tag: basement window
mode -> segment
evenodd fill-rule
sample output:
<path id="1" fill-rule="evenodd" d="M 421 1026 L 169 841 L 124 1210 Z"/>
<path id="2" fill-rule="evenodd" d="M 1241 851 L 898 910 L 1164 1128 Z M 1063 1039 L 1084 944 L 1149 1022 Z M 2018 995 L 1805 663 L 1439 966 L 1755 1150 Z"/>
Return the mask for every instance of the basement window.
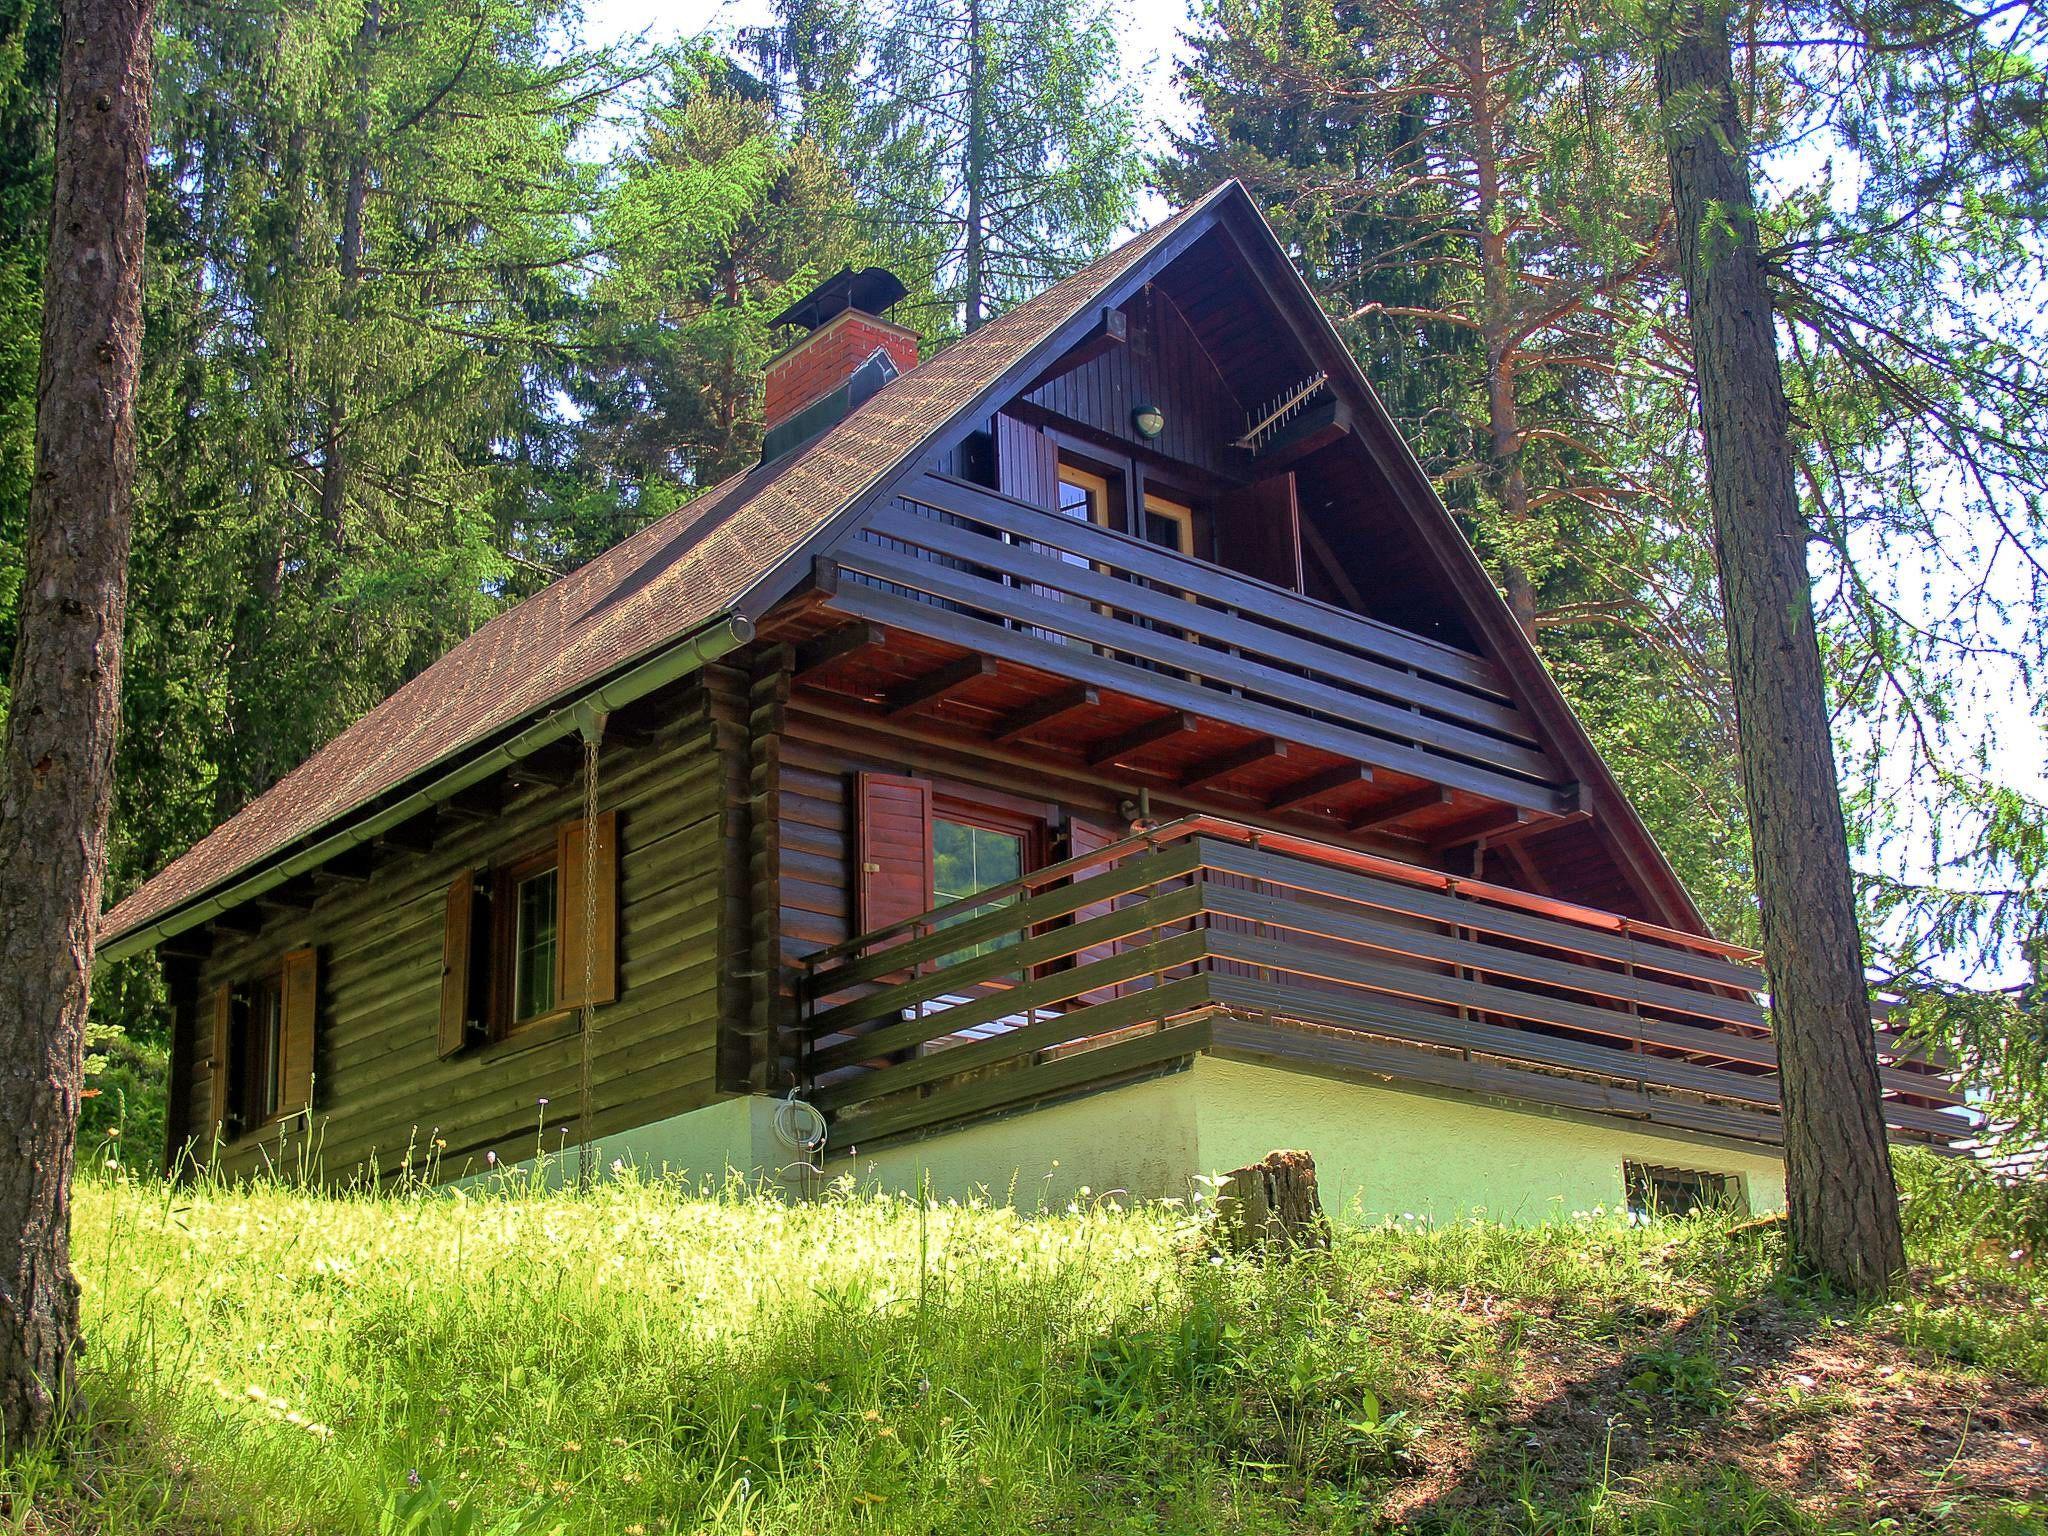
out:
<path id="1" fill-rule="evenodd" d="M 1645 1221 L 1660 1217 L 1686 1217 L 1702 1211 L 1739 1212 L 1747 1208 L 1741 1178 L 1736 1174 L 1679 1168 L 1628 1161 L 1623 1164 L 1626 1207 L 1632 1220 Z"/>

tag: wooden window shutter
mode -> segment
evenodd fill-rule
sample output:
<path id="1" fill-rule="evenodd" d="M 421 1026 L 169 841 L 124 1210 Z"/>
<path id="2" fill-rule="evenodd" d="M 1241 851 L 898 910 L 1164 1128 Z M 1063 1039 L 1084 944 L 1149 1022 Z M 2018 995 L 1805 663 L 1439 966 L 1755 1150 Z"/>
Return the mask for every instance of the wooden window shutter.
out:
<path id="1" fill-rule="evenodd" d="M 1097 851 L 1127 835 L 1106 826 L 1079 818 L 1070 818 L 1068 825 L 1068 856 L 1077 858 Z M 1075 966 L 1097 963 L 1115 955 L 1124 947 L 1118 940 L 1078 951 L 1072 960 Z M 1071 920 L 1077 924 L 1105 916 L 1117 909 L 1113 899 L 1077 908 Z M 1091 1004 L 1107 1002 L 1119 995 L 1120 986 L 1113 984 L 1080 995 L 1079 1001 Z M 1083 871 L 1077 878 L 1086 879 L 1107 871 L 1110 866 L 1104 864 Z"/>
<path id="2" fill-rule="evenodd" d="M 282 1009 L 281 1032 L 282 1051 L 279 1114 L 288 1116 L 310 1110 L 315 1056 L 318 973 L 317 951 L 309 947 L 288 953 L 282 963 L 281 1005 Z"/>
<path id="3" fill-rule="evenodd" d="M 863 771 L 858 777 L 858 824 L 857 919 L 863 932 L 904 920 L 929 910 L 933 902 L 932 789 L 926 780 Z"/>
<path id="4" fill-rule="evenodd" d="M 209 1093 L 209 1119 L 216 1133 L 220 1133 L 227 1122 L 229 1106 L 230 1062 L 233 1033 L 234 997 L 230 987 L 224 985 L 214 990 L 212 997 L 211 1042 L 208 1065 Z"/>
<path id="5" fill-rule="evenodd" d="M 563 1008 L 582 1006 L 586 969 L 585 822 L 580 818 L 562 824 L 557 830 L 558 890 L 557 1002 Z M 589 1002 L 596 1006 L 614 1001 L 618 994 L 618 864 L 616 812 L 605 812 L 594 819 L 595 843 L 591 872 L 595 882 L 594 929 L 588 944 Z"/>
<path id="6" fill-rule="evenodd" d="M 994 440 L 998 489 L 1005 494 L 1051 511 L 1058 505 L 1058 461 L 1056 444 L 1037 428 L 1001 413 L 994 418 Z"/>
<path id="7" fill-rule="evenodd" d="M 446 893 L 438 1039 L 438 1054 L 444 1059 L 459 1052 L 467 1042 L 471 1021 L 476 1017 L 474 975 L 474 940 L 477 902 L 475 872 L 465 868 L 457 873 Z"/>

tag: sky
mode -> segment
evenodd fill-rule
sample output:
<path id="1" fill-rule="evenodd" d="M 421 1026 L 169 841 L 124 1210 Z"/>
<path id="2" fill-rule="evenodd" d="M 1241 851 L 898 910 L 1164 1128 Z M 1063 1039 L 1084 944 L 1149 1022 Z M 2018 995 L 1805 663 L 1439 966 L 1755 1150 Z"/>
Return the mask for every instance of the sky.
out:
<path id="1" fill-rule="evenodd" d="M 1185 123 L 1188 112 L 1173 83 L 1174 65 L 1186 54 L 1179 35 L 1189 24 L 1189 0 L 1124 0 L 1121 34 L 1125 75 L 1139 85 L 1143 115 L 1152 122 Z M 664 40 L 711 32 L 726 33 L 771 19 L 769 0 L 724 0 L 720 3 L 661 4 L 656 0 L 586 0 L 585 31 L 592 42 L 644 34 Z M 2035 798 L 2048 798 L 2048 731 L 2000 679 L 1973 703 L 1984 715 L 1979 727 L 1991 750 L 1991 773 L 2008 786 Z M 1134 229 L 1149 227 L 1171 210 L 1149 193 L 1137 212 Z"/>

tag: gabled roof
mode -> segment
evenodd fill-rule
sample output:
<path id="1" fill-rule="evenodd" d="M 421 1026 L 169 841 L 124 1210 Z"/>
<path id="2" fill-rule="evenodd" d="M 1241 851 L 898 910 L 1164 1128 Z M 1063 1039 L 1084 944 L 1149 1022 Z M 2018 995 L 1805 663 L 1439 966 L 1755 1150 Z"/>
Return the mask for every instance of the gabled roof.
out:
<path id="1" fill-rule="evenodd" d="M 1227 182 L 1182 211 L 964 338 L 902 376 L 815 441 L 785 458 L 735 476 L 487 623 L 107 912 L 99 936 L 102 950 L 314 840 L 319 834 L 737 610 L 743 612 L 772 577 L 876 486 L 913 462 L 933 439 L 1096 304 L 1106 290 L 1138 272 L 1170 238 L 1240 189 Z"/>

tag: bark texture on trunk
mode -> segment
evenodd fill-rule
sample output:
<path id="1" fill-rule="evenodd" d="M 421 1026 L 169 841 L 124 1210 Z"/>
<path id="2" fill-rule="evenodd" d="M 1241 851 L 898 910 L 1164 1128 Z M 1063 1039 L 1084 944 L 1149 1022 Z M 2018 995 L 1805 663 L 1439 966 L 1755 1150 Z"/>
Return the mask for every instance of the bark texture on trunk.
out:
<path id="1" fill-rule="evenodd" d="M 0 1455 L 51 1429 L 71 1390 L 79 1308 L 69 1257 L 70 1191 L 94 930 L 100 909 L 118 703 L 136 443 L 133 410 L 141 327 L 145 176 L 149 143 L 151 0 L 67 0 L 63 6 L 52 207 L 38 391 L 36 458 L 11 706 L 0 768 Z"/>
<path id="2" fill-rule="evenodd" d="M 1695 3 L 1682 7 L 1657 59 L 1657 88 L 1666 119 L 1681 275 L 1686 287 L 1766 959 L 1782 1076 L 1791 1244 L 1801 1264 L 1857 1292 L 1882 1289 L 1905 1270 L 1897 1201 L 1883 1123 L 1877 1064 L 1819 650 L 1782 375 L 1725 20 Z"/>

